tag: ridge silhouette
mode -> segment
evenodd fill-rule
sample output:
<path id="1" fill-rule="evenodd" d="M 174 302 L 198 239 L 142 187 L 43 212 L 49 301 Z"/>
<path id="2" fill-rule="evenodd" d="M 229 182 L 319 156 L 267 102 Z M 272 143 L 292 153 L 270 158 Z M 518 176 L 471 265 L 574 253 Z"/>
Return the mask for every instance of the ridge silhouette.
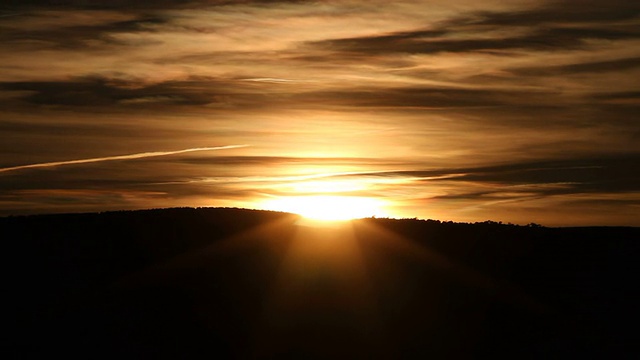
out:
<path id="1" fill-rule="evenodd" d="M 471 358 L 492 356 L 522 358 L 589 357 L 620 357 L 636 355 L 633 313 L 640 229 L 623 227 L 548 228 L 537 225 L 521 226 L 491 222 L 470 224 L 411 219 L 366 218 L 330 227 L 300 226 L 297 214 L 229 208 L 179 208 L 99 213 L 0 217 L 0 236 L 3 242 L 4 327 L 12 334 L 4 339 L 7 358 L 41 358 L 59 354 L 73 358 L 335 358 Z"/>

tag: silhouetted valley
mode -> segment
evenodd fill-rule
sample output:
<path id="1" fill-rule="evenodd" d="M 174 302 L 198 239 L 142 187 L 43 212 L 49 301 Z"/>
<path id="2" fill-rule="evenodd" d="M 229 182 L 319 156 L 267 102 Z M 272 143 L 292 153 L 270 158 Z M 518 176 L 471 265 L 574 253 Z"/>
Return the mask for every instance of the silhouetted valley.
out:
<path id="1" fill-rule="evenodd" d="M 6 333 L 3 358 L 46 358 L 60 356 L 91 359 L 259 358 L 323 359 L 330 358 L 427 358 L 446 359 L 499 357 L 520 358 L 634 358 L 638 356 L 635 311 L 640 237 L 640 228 L 611 227 L 549 228 L 536 225 L 520 226 L 490 222 L 470 224 L 410 219 L 363 219 L 340 223 L 317 224 L 288 213 L 225 208 L 171 209 L 0 218 L 2 246 L 3 321 Z"/>

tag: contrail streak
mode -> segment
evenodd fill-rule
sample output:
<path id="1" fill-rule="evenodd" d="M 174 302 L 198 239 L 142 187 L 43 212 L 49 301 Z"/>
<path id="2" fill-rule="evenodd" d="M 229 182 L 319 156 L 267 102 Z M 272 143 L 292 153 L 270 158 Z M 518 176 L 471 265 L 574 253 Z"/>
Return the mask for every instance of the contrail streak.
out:
<path id="1" fill-rule="evenodd" d="M 127 160 L 151 157 L 164 156 L 184 153 L 202 151 L 208 151 L 229 149 L 245 147 L 249 145 L 230 145 L 226 146 L 193 148 L 174 151 L 150 152 L 105 157 L 73 160 L 43 163 L 23 165 L 11 167 L 0 168 L 0 173 L 25 169 L 40 168 L 89 163 L 119 160 Z"/>

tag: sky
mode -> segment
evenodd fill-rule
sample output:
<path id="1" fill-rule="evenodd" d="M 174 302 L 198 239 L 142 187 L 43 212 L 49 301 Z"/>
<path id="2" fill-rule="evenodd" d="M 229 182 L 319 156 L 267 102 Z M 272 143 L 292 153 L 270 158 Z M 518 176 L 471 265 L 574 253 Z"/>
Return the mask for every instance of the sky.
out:
<path id="1" fill-rule="evenodd" d="M 164 0 L 158 1 L 8 0 L 0 6 L 0 215 L 97 211 L 188 206 L 221 206 L 284 210 L 321 198 L 336 208 L 362 208 L 362 215 L 418 218 L 472 222 L 488 220 L 526 224 L 532 222 L 552 226 L 640 224 L 640 3 L 626 0 L 582 0 L 282 1 Z"/>

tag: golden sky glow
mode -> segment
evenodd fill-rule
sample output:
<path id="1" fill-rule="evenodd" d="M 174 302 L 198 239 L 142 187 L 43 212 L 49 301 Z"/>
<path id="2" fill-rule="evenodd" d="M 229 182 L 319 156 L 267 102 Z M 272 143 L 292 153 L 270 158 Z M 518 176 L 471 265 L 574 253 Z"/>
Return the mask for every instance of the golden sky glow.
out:
<path id="1" fill-rule="evenodd" d="M 554 225 L 605 224 L 640 225 L 640 127 L 636 120 L 640 105 L 640 5 L 627 0 L 393 1 L 222 1 L 212 0 L 144 2 L 137 5 L 121 1 L 89 6 L 87 1 L 56 2 L 38 0 L 12 3 L 0 8 L 0 215 L 181 206 L 227 206 L 271 208 L 303 212 L 324 207 L 322 199 L 334 199 L 354 214 L 428 218 L 461 221 L 497 221 Z M 213 152 L 192 149 L 227 147 Z"/>
<path id="2" fill-rule="evenodd" d="M 268 200 L 263 204 L 259 206 L 264 209 L 296 213 L 308 218 L 318 220 L 347 220 L 374 216 L 381 217 L 387 217 L 391 215 L 384 211 L 380 200 L 373 198 L 342 196 L 320 195 L 313 196 L 292 196 L 280 197 L 273 200 Z"/>

